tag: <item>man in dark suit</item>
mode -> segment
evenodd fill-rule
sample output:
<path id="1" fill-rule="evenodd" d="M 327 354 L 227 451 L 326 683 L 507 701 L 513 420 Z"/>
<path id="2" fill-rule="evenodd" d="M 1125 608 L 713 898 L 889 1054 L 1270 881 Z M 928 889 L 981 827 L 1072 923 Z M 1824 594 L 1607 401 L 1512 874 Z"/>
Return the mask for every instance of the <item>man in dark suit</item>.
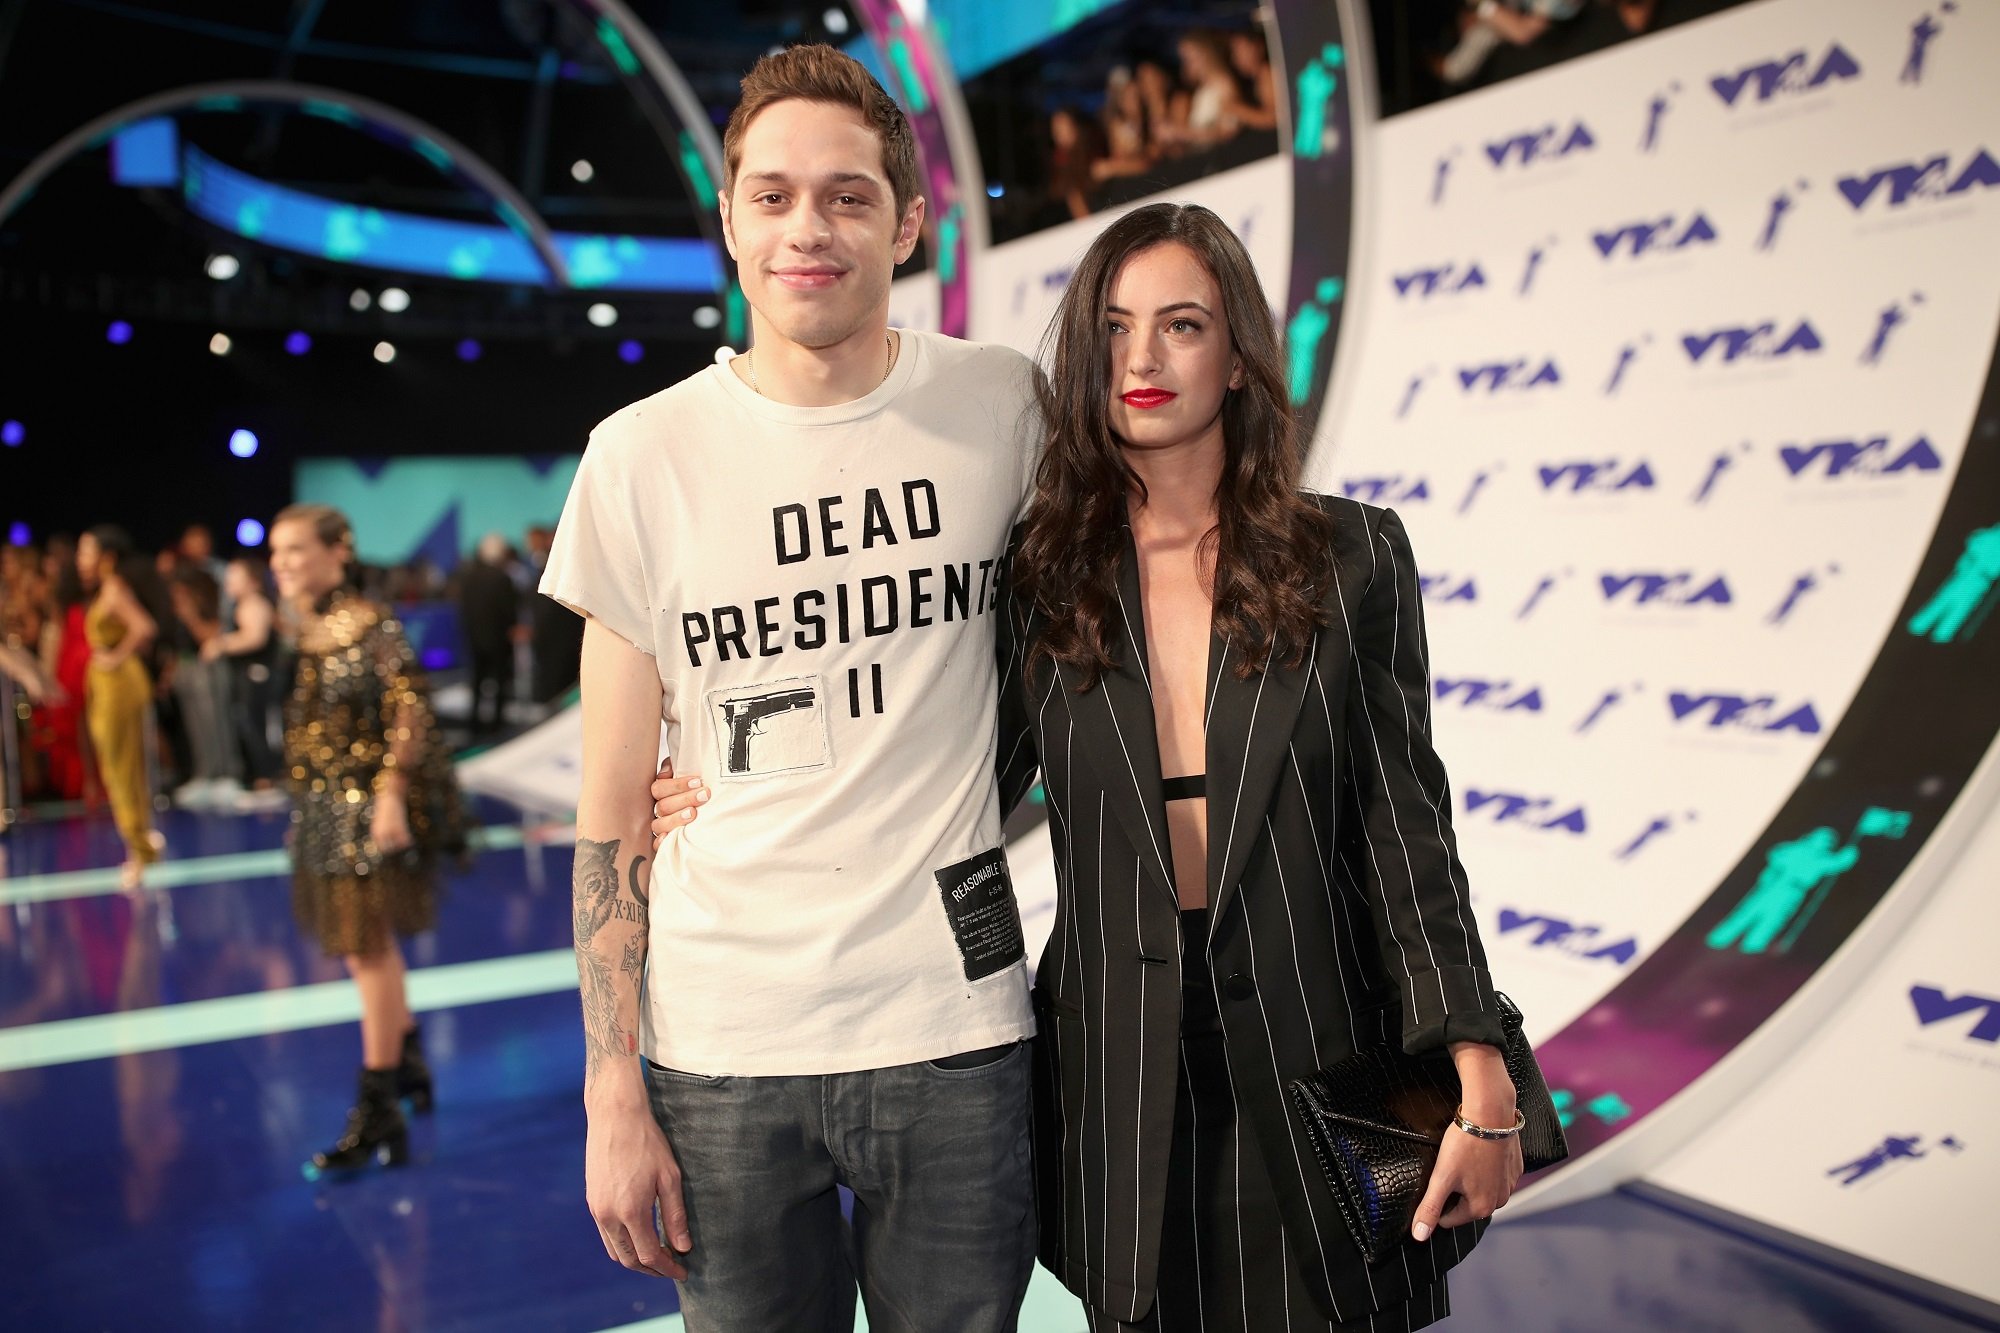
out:
<path id="1" fill-rule="evenodd" d="M 504 722 L 506 702 L 513 683 L 513 636 L 519 613 L 520 595 L 506 567 L 512 553 L 504 537 L 491 532 L 480 541 L 477 558 L 461 570 L 458 593 L 462 628 L 469 649 L 472 697 L 471 720 L 476 734 L 490 734 Z M 488 685 L 493 686 L 490 720 L 486 705 Z"/>

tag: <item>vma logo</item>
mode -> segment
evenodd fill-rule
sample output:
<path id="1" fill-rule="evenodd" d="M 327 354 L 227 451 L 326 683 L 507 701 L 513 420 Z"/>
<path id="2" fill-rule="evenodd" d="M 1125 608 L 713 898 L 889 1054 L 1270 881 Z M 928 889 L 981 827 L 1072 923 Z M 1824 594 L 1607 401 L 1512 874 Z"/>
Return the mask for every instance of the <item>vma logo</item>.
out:
<path id="1" fill-rule="evenodd" d="M 1455 295 L 1488 287 L 1488 279 L 1481 264 L 1475 259 L 1463 265 L 1449 263 L 1436 267 L 1419 268 L 1392 275 L 1392 284 L 1399 299 L 1427 300 L 1435 297 Z"/>
<path id="2" fill-rule="evenodd" d="M 1709 84 L 1726 107 L 1733 109 L 1767 104 L 1778 100 L 1812 93 L 1833 84 L 1859 79 L 1862 72 L 1858 61 L 1836 42 L 1817 56 L 1805 49 L 1747 65 L 1734 72 L 1711 77 Z"/>
<path id="3" fill-rule="evenodd" d="M 1778 454 L 1790 478 L 1810 475 L 1823 480 L 1851 477 L 1883 477 L 1918 472 L 1936 472 L 1943 468 L 1943 461 L 1927 437 L 1921 435 L 1898 447 L 1886 434 L 1872 437 L 1829 440 L 1805 444 L 1780 446 Z"/>
<path id="4" fill-rule="evenodd" d="M 1643 571 L 1628 573 L 1609 572 L 1600 574 L 1598 580 L 1605 602 L 1620 606 L 1661 605 L 1665 606 L 1730 605 L 1735 601 L 1724 574 L 1701 575 L 1688 571 L 1664 572 Z"/>
<path id="5" fill-rule="evenodd" d="M 1925 1028 L 1971 1014 L 1981 1015 L 1963 1034 L 1963 1039 L 1991 1044 L 2000 1043 L 2000 998 L 1968 992 L 1960 995 L 1948 995 L 1942 988 L 1919 984 L 1911 986 L 1909 994 L 1919 1025 Z"/>
<path id="6" fill-rule="evenodd" d="M 1777 361 L 1788 357 L 1815 354 L 1823 350 L 1823 340 L 1809 320 L 1802 318 L 1786 332 L 1777 321 L 1766 321 L 1753 326 L 1718 328 L 1710 331 L 1685 334 L 1680 341 L 1693 365 L 1726 365 L 1744 361 Z"/>
<path id="7" fill-rule="evenodd" d="M 1573 154 L 1596 148 L 1596 139 L 1584 121 L 1576 120 L 1566 127 L 1555 123 L 1501 139 L 1486 142 L 1483 146 L 1485 155 L 1495 169 L 1520 168 L 1563 159 Z"/>
<path id="8" fill-rule="evenodd" d="M 1695 693 L 1672 690 L 1667 698 L 1674 722 L 1705 726 L 1710 730 L 1737 730 L 1764 733 L 1792 732 L 1803 735 L 1819 735 L 1824 728 L 1811 701 L 1789 704 L 1772 695 L 1744 696 L 1726 693 Z"/>
<path id="9" fill-rule="evenodd" d="M 1602 460 L 1565 462 L 1538 466 L 1537 474 L 1542 491 L 1557 494 L 1614 493 L 1630 490 L 1653 490 L 1657 484 L 1651 463 L 1643 459 L 1632 462 L 1614 458 Z"/>
<path id="10" fill-rule="evenodd" d="M 1501 791 L 1491 791 L 1468 787 L 1463 795 L 1467 815 L 1482 814 L 1493 824 L 1514 824 L 1546 832 L 1563 831 L 1582 836 L 1588 832 L 1588 820 L 1585 808 L 1579 804 L 1560 810 L 1556 799 Z"/>
<path id="11" fill-rule="evenodd" d="M 1420 591 L 1426 605 L 1457 602 L 1476 603 L 1480 600 L 1474 576 L 1464 576 L 1447 573 L 1420 574 Z"/>
<path id="12" fill-rule="evenodd" d="M 1493 712 L 1518 712 L 1541 713 L 1546 710 L 1540 685 L 1518 686 L 1511 680 L 1489 680 L 1477 678 L 1440 678 L 1433 679 L 1434 698 L 1443 703 L 1455 703 L 1466 709 L 1477 709 Z"/>
<path id="13" fill-rule="evenodd" d="M 1488 396 L 1497 396 L 1503 393 L 1526 392 L 1559 385 L 1563 382 L 1560 370 L 1553 357 L 1538 361 L 1528 358 L 1459 367 L 1456 372 L 1463 393 L 1471 395 L 1483 392 Z"/>
<path id="14" fill-rule="evenodd" d="M 1656 219 L 1637 221 L 1606 230 L 1593 230 L 1592 240 L 1601 257 L 1608 262 L 1620 256 L 1635 259 L 1651 254 L 1675 253 L 1693 246 L 1715 244 L 1720 238 L 1714 225 L 1705 213 L 1698 212 L 1684 222 L 1675 214 L 1668 214 Z"/>
<path id="15" fill-rule="evenodd" d="M 1856 212 L 1865 211 L 1879 196 L 1885 209 L 1899 209 L 1914 201 L 1937 201 L 2000 185 L 2000 165 L 1984 147 L 1955 164 L 1951 156 L 1944 154 L 1874 170 L 1865 175 L 1843 176 L 1837 179 L 1838 190 Z"/>
<path id="16" fill-rule="evenodd" d="M 1498 913 L 1498 935 L 1520 938 L 1531 947 L 1552 949 L 1586 961 L 1607 962 L 1620 966 L 1629 965 L 1639 954 L 1639 944 L 1633 936 L 1613 940 L 1603 926 L 1581 925 L 1545 914 L 1524 912 L 1503 906 Z"/>
<path id="17" fill-rule="evenodd" d="M 1391 474 L 1384 476 L 1349 478 L 1342 482 L 1342 494 L 1366 503 L 1389 505 L 1428 501 L 1433 497 L 1428 479 L 1421 477 L 1406 477 L 1401 474 Z"/>

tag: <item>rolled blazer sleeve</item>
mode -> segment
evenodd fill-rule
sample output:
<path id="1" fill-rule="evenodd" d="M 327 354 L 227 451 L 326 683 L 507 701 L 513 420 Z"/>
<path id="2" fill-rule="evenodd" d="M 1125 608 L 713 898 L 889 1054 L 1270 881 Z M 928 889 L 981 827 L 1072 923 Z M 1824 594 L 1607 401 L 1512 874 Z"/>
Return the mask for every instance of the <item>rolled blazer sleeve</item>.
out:
<path id="1" fill-rule="evenodd" d="M 1373 891 L 1367 894 L 1385 967 L 1402 989 L 1404 1049 L 1411 1054 L 1428 1053 L 1458 1040 L 1503 1045 L 1504 1034 L 1451 823 L 1451 798 L 1447 775 L 1432 743 L 1430 679 L 1418 572 L 1403 525 L 1393 510 L 1384 509 L 1371 544 L 1372 571 L 1355 627 L 1355 674 L 1349 694 L 1348 745 L 1365 838 L 1364 871 Z"/>
<path id="2" fill-rule="evenodd" d="M 1004 822 L 1032 788 L 1039 769 L 1039 757 L 1027 705 L 1024 665 L 1027 642 L 1027 611 L 1017 596 L 1012 576 L 1013 556 L 1018 549 L 1021 530 L 1017 525 L 1011 541 L 998 614 L 995 621 L 995 645 L 998 689 L 996 765 L 1001 817 Z"/>

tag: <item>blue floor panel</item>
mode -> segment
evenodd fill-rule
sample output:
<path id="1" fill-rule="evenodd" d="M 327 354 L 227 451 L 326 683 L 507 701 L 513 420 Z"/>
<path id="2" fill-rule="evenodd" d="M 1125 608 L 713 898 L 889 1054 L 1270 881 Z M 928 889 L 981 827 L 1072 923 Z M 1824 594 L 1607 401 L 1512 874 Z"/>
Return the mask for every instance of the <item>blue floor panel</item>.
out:
<path id="1" fill-rule="evenodd" d="M 627 1273 L 607 1261 L 583 1203 L 582 1048 L 573 990 L 439 1008 L 424 1019 L 440 1099 L 435 1115 L 413 1121 L 413 1165 L 317 1186 L 301 1178 L 300 1162 L 339 1133 L 359 1063 L 357 1026 L 274 1021 L 259 1035 L 0 1071 L 0 1330 L 45 1331 L 483 1330 L 492 1333 L 597 1333 L 675 1311 L 672 1284 Z M 1641 1194 L 1620 1192 L 1498 1227 L 1452 1281 L 1454 1333 L 1603 1333 L 1607 1330 L 1721 1330 L 1931 1333 L 2000 1326 L 1852 1265 L 1797 1251 Z M 0 1032 L 62 1019 L 269 991 L 280 1009 L 295 988 L 342 974 L 294 933 L 281 875 L 182 885 L 131 902 L 116 891 L 0 906 Z M 484 852 L 470 875 L 456 881 L 435 933 L 411 945 L 413 967 L 443 966 L 565 948 L 569 929 L 567 847 Z M 101 819 L 24 825 L 8 841 L 12 875 L 37 875 L 114 864 L 120 851 Z M 282 818 L 172 814 L 164 822 L 176 856 L 225 856 L 280 846 Z M 1025 1333 L 1068 1333 L 1083 1323 L 1058 1291 Z"/>

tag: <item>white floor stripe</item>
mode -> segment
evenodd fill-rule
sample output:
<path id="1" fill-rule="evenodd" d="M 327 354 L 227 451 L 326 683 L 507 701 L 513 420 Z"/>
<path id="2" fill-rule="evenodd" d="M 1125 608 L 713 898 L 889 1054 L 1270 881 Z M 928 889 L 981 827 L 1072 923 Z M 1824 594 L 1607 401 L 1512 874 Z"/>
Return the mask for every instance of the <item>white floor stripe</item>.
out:
<path id="1" fill-rule="evenodd" d="M 0 1030 L 0 1072 L 82 1061 L 357 1021 L 360 1004 L 353 984 L 344 980 L 58 1021 Z M 573 951 L 567 949 L 416 969 L 408 973 L 410 1004 L 417 1013 L 575 989 L 577 981 Z"/>
<path id="2" fill-rule="evenodd" d="M 149 868 L 146 881 L 150 887 L 164 888 L 283 875 L 289 873 L 289 856 L 282 848 L 259 851 L 164 860 Z M 119 871 L 115 866 L 79 870 L 31 874 L 0 880 L 0 905 L 55 900 L 108 894 L 119 891 Z M 523 846 L 524 834 L 518 826 L 492 826 L 474 830 L 473 847 L 480 851 L 510 850 Z"/>

